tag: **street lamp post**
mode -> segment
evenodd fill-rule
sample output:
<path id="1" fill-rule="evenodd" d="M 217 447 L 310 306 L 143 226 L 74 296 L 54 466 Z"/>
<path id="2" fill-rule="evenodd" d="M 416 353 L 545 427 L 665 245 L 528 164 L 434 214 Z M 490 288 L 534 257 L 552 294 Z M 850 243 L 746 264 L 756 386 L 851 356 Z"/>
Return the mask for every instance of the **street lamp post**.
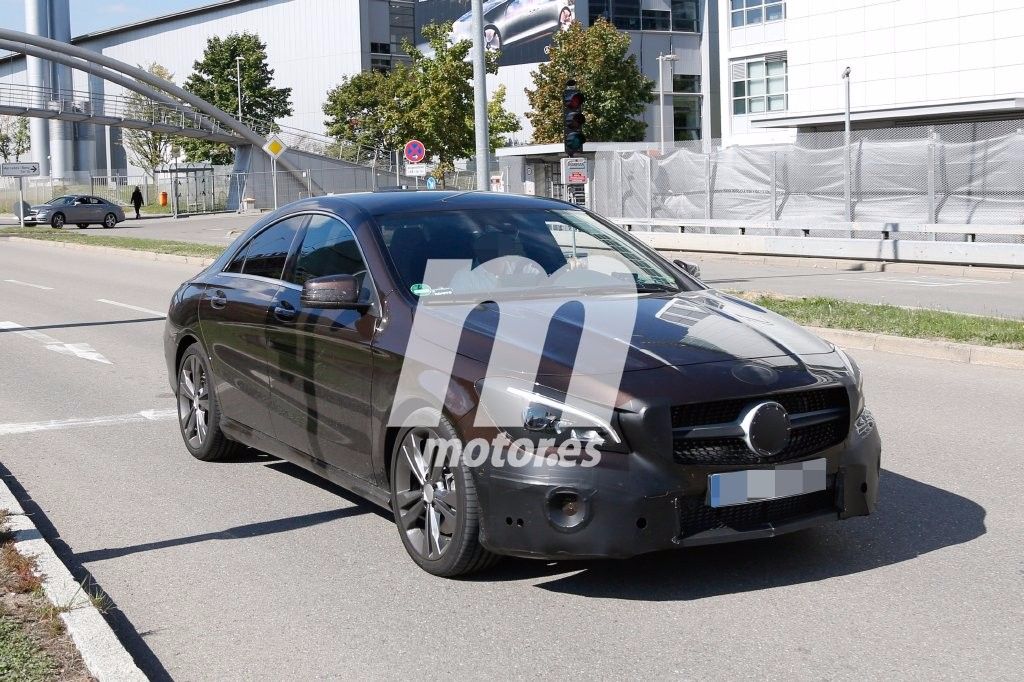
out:
<path id="1" fill-rule="evenodd" d="M 844 194 L 846 222 L 852 222 L 851 186 L 852 179 L 851 175 L 851 124 L 850 101 L 850 79 L 851 69 L 848 65 L 842 73 L 841 77 L 845 85 L 845 114 L 844 137 Z"/>
<path id="2" fill-rule="evenodd" d="M 236 56 L 236 77 L 237 87 L 238 109 L 238 117 L 239 121 L 242 121 L 243 112 L 242 109 L 242 96 L 241 73 L 241 63 L 243 60 L 243 56 Z"/>
<path id="3" fill-rule="evenodd" d="M 675 54 L 669 54 L 659 53 L 657 60 L 659 64 L 659 112 L 660 122 L 659 126 L 660 130 L 660 152 L 663 156 L 666 152 L 666 131 L 665 127 L 664 102 L 665 91 L 664 84 L 664 62 L 676 62 L 679 57 Z"/>
<path id="4" fill-rule="evenodd" d="M 485 190 L 489 188 L 488 166 L 489 154 L 486 90 L 486 68 L 483 30 L 484 24 L 482 0 L 472 0 L 472 19 L 473 41 L 472 51 L 474 90 L 474 111 L 477 190 Z"/>

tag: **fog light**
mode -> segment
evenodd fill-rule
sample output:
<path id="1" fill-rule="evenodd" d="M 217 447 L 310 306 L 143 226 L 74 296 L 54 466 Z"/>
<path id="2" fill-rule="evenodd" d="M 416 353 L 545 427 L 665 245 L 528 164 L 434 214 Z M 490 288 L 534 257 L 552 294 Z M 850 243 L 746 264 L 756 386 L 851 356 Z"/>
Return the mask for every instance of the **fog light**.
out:
<path id="1" fill-rule="evenodd" d="M 587 501 L 577 490 L 569 488 L 557 488 L 548 493 L 545 510 L 548 520 L 556 529 L 564 531 L 575 531 L 582 527 L 589 519 L 589 505 Z"/>

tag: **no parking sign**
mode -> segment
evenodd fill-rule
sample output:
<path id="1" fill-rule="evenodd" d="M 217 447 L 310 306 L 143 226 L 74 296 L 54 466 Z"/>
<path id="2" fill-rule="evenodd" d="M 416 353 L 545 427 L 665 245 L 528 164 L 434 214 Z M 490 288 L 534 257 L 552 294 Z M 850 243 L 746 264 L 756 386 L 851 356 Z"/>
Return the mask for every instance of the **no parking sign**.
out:
<path id="1" fill-rule="evenodd" d="M 419 163 L 425 158 L 426 150 L 422 142 L 415 140 L 409 140 L 404 147 L 404 155 L 407 161 L 411 163 Z"/>

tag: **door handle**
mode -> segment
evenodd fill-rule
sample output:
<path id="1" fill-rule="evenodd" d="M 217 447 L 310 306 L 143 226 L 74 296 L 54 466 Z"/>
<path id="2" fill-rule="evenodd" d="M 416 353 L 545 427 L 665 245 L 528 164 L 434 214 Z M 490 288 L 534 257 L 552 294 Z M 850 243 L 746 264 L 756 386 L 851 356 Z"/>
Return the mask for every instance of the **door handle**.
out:
<path id="1" fill-rule="evenodd" d="M 295 319 L 297 312 L 293 307 L 285 303 L 281 305 L 275 306 L 273 311 L 276 318 L 281 321 L 290 321 Z"/>
<path id="2" fill-rule="evenodd" d="M 213 309 L 223 309 L 227 303 L 227 298 L 223 291 L 217 290 L 210 298 L 210 304 Z"/>

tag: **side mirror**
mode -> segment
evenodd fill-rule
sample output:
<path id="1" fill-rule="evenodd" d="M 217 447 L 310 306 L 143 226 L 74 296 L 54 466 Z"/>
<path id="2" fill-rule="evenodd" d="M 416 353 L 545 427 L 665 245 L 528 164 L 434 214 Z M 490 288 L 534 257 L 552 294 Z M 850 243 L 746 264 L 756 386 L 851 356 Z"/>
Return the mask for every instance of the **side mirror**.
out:
<path id="1" fill-rule="evenodd" d="M 699 265 L 678 259 L 673 260 L 673 262 L 677 267 L 693 277 L 699 279 L 701 276 L 701 271 Z"/>
<path id="2" fill-rule="evenodd" d="M 320 309 L 351 309 L 363 311 L 369 308 L 369 303 L 359 303 L 360 286 L 357 276 L 343 275 L 331 275 L 310 279 L 304 283 L 300 299 L 302 307 Z"/>

